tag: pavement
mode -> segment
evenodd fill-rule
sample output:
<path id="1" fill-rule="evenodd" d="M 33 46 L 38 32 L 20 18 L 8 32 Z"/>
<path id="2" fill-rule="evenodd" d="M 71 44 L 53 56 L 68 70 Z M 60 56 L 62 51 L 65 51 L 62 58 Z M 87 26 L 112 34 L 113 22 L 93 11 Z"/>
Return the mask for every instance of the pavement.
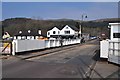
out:
<path id="1" fill-rule="evenodd" d="M 100 77 L 103 77 L 103 78 L 120 78 L 120 67 L 118 67 L 118 65 L 115 65 L 116 64 L 109 63 L 105 61 L 100 61 L 96 63 L 96 65 L 93 72 L 93 71 L 91 76 L 92 78 L 100 78 Z M 99 73 L 99 74 L 96 74 Z M 97 71 L 95 72 L 95 71 Z M 97 73 L 96 72 L 97 72 Z M 99 76 L 100 75 L 100 76 Z"/>

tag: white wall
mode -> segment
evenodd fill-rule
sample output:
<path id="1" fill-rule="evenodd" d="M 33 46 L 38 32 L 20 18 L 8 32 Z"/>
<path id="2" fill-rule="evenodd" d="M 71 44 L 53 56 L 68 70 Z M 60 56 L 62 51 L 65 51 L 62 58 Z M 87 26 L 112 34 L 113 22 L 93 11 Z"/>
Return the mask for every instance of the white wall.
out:
<path id="1" fill-rule="evenodd" d="M 44 49 L 45 47 L 45 41 L 43 40 L 13 40 L 12 44 L 13 42 L 13 52 L 12 52 L 14 56 L 15 54 L 15 52 L 20 52 L 27 51 L 40 49 Z"/>
<path id="2" fill-rule="evenodd" d="M 109 50 L 108 52 L 109 46 L 109 41 L 105 40 L 101 41 L 100 42 L 100 58 L 108 58 L 108 54 Z"/>
<path id="3" fill-rule="evenodd" d="M 75 32 L 72 28 L 67 25 L 60 31 L 61 36 L 62 35 L 74 35 L 75 33 Z M 65 34 L 65 31 L 70 31 L 70 34 Z"/>
<path id="4" fill-rule="evenodd" d="M 60 30 L 56 27 L 55 27 L 51 30 L 47 31 L 47 38 L 48 37 L 50 37 L 50 35 L 58 35 L 60 34 Z M 55 34 L 52 33 L 55 31 Z M 49 36 L 48 34 L 49 32 L 50 34 Z"/>
<path id="5" fill-rule="evenodd" d="M 12 45 L 13 43 L 12 50 L 13 48 L 12 53 L 12 55 L 15 55 L 16 52 L 21 52 L 35 50 L 48 48 L 52 47 L 56 47 L 61 46 L 60 40 L 13 40 Z M 63 45 L 67 45 L 80 43 L 81 41 L 81 39 L 69 39 L 71 40 L 66 39 L 64 40 L 63 41 Z"/>

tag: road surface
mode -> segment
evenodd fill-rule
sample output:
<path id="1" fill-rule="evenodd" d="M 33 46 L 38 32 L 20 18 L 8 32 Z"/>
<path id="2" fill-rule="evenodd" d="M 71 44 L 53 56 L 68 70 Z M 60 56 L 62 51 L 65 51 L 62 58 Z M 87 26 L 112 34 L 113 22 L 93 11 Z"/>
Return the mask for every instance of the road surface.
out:
<path id="1" fill-rule="evenodd" d="M 92 69 L 94 68 L 99 55 L 99 41 L 95 40 L 93 40 L 91 41 L 81 45 L 77 45 L 71 48 L 64 49 L 64 47 L 60 50 L 56 52 L 51 53 L 46 55 L 33 57 L 32 58 L 20 59 L 14 59 L 8 60 L 10 59 L 3 60 L 3 73 L 3 78 L 85 78 L 90 76 L 91 74 Z M 102 78 L 102 76 L 98 73 L 96 72 L 95 74 Z"/>

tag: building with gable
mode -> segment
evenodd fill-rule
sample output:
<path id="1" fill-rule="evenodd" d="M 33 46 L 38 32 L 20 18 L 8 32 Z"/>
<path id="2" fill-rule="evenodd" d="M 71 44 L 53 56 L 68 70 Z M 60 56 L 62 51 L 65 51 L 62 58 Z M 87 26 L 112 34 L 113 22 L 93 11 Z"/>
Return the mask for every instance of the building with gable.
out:
<path id="1" fill-rule="evenodd" d="M 74 38 L 78 37 L 79 28 L 78 30 L 76 27 L 68 26 L 70 25 L 67 25 L 63 26 L 60 30 L 59 28 L 55 26 L 55 27 L 48 31 L 47 32 L 47 37 L 49 38 L 53 37 L 51 38 L 56 38 L 60 37 L 65 38 Z"/>

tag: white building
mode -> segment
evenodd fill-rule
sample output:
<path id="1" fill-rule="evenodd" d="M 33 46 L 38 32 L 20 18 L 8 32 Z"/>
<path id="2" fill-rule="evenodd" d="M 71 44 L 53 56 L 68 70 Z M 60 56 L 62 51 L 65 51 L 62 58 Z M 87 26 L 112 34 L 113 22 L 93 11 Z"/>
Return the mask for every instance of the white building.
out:
<path id="1" fill-rule="evenodd" d="M 75 35 L 76 33 L 76 31 L 69 26 L 67 25 L 60 31 L 60 35 Z"/>
<path id="2" fill-rule="evenodd" d="M 111 62 L 118 64 L 120 64 L 120 23 L 109 23 L 110 26 L 108 27 L 111 29 L 110 36 L 110 40 L 104 40 L 100 42 L 100 57 L 103 58 L 108 58 L 108 61 Z"/>
<path id="3" fill-rule="evenodd" d="M 111 35 L 110 39 L 113 41 L 120 41 L 120 23 L 109 23 L 110 26 L 108 27 L 111 28 L 111 34 L 109 35 Z"/>
<path id="4" fill-rule="evenodd" d="M 48 31 L 47 32 L 47 37 L 52 37 L 65 36 L 74 36 L 78 35 L 79 28 L 78 30 L 77 28 L 66 25 L 67 26 L 64 26 L 61 30 L 56 27 L 55 27 L 52 29 Z"/>

